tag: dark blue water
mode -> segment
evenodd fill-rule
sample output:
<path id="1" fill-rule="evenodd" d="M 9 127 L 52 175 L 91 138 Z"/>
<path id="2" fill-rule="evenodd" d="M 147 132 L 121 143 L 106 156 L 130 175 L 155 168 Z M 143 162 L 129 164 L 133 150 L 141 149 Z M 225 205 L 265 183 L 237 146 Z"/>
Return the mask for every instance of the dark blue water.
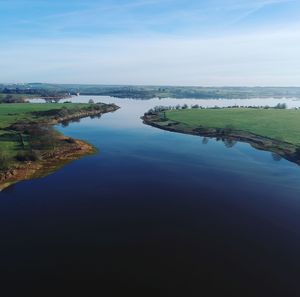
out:
<path id="1" fill-rule="evenodd" d="M 95 296 L 121 296 L 128 294 L 142 296 L 214 296 L 218 291 L 218 296 L 300 296 L 300 167 L 285 160 L 275 161 L 270 153 L 256 150 L 243 143 L 238 143 L 232 148 L 226 148 L 223 143 L 211 140 L 205 145 L 201 137 L 171 133 L 143 125 L 139 117 L 144 111 L 144 104 L 133 101 L 123 105 L 122 109 L 112 114 L 106 114 L 100 119 L 84 119 L 65 128 L 59 127 L 62 133 L 91 142 L 100 150 L 99 154 L 76 161 L 57 172 L 45 178 L 20 183 L 0 193 L 0 256 L 1 284 L 11 285 L 11 291 L 3 296 L 34 296 L 33 289 L 38 296 L 85 296 L 93 290 Z M 15 295 L 15 288 L 24 293 Z"/>

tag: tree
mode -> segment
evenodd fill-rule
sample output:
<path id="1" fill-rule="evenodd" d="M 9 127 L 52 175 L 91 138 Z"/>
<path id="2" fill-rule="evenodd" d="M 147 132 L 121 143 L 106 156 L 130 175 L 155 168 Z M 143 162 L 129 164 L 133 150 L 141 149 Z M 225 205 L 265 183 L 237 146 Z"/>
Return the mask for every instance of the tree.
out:
<path id="1" fill-rule="evenodd" d="M 19 151 L 15 158 L 19 161 L 21 162 L 36 161 L 40 159 L 40 156 L 38 152 L 37 151 L 29 150 L 26 151 L 22 150 L 24 151 Z"/>
<path id="2" fill-rule="evenodd" d="M 55 131 L 52 126 L 48 125 L 39 126 L 38 124 L 34 125 L 30 125 L 26 131 L 29 137 L 29 143 L 32 150 L 39 150 L 50 149 L 54 150 L 57 143 L 57 135 Z"/>
<path id="3" fill-rule="evenodd" d="M 182 109 L 187 109 L 188 107 L 187 103 L 186 105 L 185 103 L 182 107 Z"/>
<path id="4" fill-rule="evenodd" d="M 91 104 L 95 104 L 94 100 L 92 99 L 90 99 L 88 103 Z"/>
<path id="5" fill-rule="evenodd" d="M 287 104 L 285 103 L 279 103 L 273 108 L 278 109 L 286 109 L 287 108 Z"/>
<path id="6" fill-rule="evenodd" d="M 9 160 L 7 156 L 2 152 L 0 152 L 0 170 L 7 170 L 9 167 Z"/>

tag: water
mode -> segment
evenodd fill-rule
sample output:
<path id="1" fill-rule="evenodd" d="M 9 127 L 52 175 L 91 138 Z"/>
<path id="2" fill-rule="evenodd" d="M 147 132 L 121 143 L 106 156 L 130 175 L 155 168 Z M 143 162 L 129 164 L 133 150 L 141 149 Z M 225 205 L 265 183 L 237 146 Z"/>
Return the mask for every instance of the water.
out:
<path id="1" fill-rule="evenodd" d="M 115 102 L 122 107 L 118 112 L 103 115 L 100 119 L 84 119 L 65 128 L 57 127 L 65 134 L 88 141 L 100 149 L 100 153 L 74 162 L 46 178 L 22 182 L 0 194 L 0 253 L 2 282 L 24 284 L 28 290 L 43 288 L 41 296 L 48 296 L 44 289 L 58 285 L 62 296 L 75 296 L 79 291 L 78 286 L 84 287 L 84 297 L 89 289 L 105 296 L 122 296 L 129 292 L 141 296 L 210 296 L 217 292 L 223 296 L 299 296 L 300 259 L 299 255 L 300 241 L 300 167 L 285 160 L 276 161 L 269 152 L 259 151 L 244 143 L 238 143 L 232 148 L 226 148 L 224 144 L 211 139 L 206 143 L 201 137 L 172 133 L 143 125 L 139 117 L 153 105 L 170 105 L 168 100 L 141 101 L 93 97 L 96 101 Z M 74 99 L 83 102 L 91 97 L 79 97 Z M 289 106 L 300 102 L 289 100 Z M 181 104 L 191 102 L 179 100 Z M 283 100 L 272 99 L 277 103 Z M 205 293 L 208 289 L 211 295 Z"/>

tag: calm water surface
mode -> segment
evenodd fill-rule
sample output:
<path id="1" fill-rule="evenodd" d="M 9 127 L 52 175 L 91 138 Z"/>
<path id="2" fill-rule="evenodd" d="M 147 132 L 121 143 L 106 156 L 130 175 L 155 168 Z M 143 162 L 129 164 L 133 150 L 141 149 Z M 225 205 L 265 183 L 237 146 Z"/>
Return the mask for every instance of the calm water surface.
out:
<path id="1" fill-rule="evenodd" d="M 115 102 L 123 108 L 114 113 L 104 115 L 99 119 L 83 119 L 78 123 L 72 123 L 67 128 L 59 127 L 62 132 L 73 137 L 83 139 L 99 148 L 99 154 L 81 159 L 45 178 L 23 182 L 0 193 L 0 255 L 1 283 L 12 284 L 11 297 L 15 288 L 42 289 L 40 296 L 48 296 L 48 289 L 56 285 L 58 289 L 56 296 L 75 296 L 82 288 L 84 297 L 89 290 L 95 290 L 95 296 L 122 296 L 128 293 L 144 296 L 212 296 L 218 292 L 220 296 L 300 296 L 300 167 L 285 160 L 276 161 L 269 152 L 259 151 L 242 142 L 229 149 L 221 142 L 159 130 L 142 124 L 139 117 L 152 106 L 178 104 L 163 100 L 139 101 L 107 98 L 103 97 L 96 101 Z M 299 106 L 299 101 L 290 100 L 290 106 Z M 77 97 L 77 101 L 86 101 L 91 97 Z"/>

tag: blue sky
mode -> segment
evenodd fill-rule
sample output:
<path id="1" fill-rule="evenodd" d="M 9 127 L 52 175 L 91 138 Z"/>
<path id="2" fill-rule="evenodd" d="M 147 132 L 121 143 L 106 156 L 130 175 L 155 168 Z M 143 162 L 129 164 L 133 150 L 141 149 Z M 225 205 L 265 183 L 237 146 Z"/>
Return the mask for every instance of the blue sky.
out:
<path id="1" fill-rule="evenodd" d="M 93 0 L 0 0 L 0 70 L 0 82 L 23 82 L 36 81 L 70 83 L 188 85 L 300 85 L 300 0 L 212 0 L 208 1 L 194 0 L 125 0 L 121 1 Z"/>

